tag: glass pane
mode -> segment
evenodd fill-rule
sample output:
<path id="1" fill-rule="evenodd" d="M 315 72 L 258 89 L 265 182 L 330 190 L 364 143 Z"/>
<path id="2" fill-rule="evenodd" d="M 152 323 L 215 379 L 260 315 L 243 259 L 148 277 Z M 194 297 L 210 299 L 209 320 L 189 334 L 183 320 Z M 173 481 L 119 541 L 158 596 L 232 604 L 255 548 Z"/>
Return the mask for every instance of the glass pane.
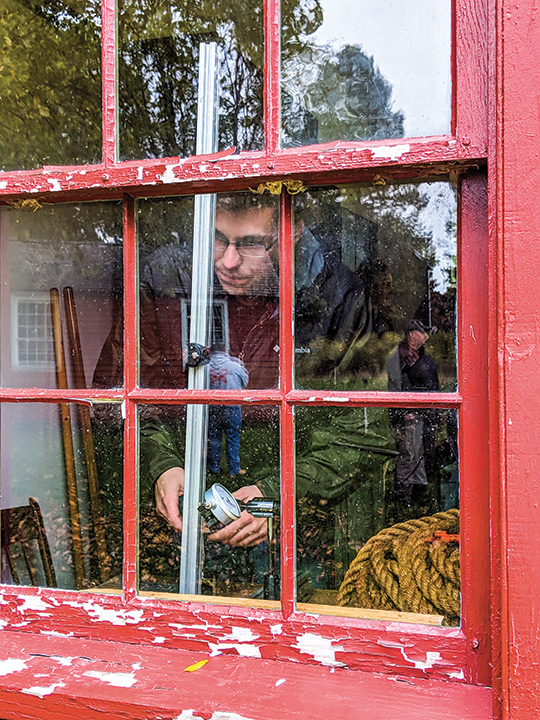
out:
<path id="1" fill-rule="evenodd" d="M 87 387 L 92 383 L 93 373 L 112 322 L 113 310 L 122 308 L 122 211 L 120 202 L 39 206 L 37 201 L 33 207 L 0 210 L 0 299 L 2 340 L 0 354 L 0 377 L 2 387 Z M 108 378 L 100 370 L 94 379 L 96 384 L 106 387 Z M 55 357 L 55 346 L 59 351 L 62 336 L 64 352 Z M 121 385 L 121 373 L 117 379 Z"/>
<path id="2" fill-rule="evenodd" d="M 215 406 L 199 406 L 205 417 L 190 440 L 202 450 L 200 470 L 194 481 L 201 485 L 199 499 L 206 492 L 207 507 L 195 517 L 184 515 L 184 490 L 187 476 L 186 445 L 190 446 L 186 416 L 190 409 L 182 406 L 144 407 L 140 413 L 140 498 L 139 588 L 142 592 L 185 592 L 180 583 L 181 549 L 187 541 L 181 537 L 194 523 L 200 555 L 196 552 L 193 568 L 197 578 L 198 594 L 272 600 L 279 600 L 279 409 L 268 407 Z M 234 376 L 237 370 L 221 363 L 220 376 Z"/>
<path id="3" fill-rule="evenodd" d="M 343 409 L 339 408 L 299 408 L 296 414 L 297 562 L 297 602 L 328 606 L 325 611 L 339 615 L 342 607 L 356 608 L 428 615 L 424 621 L 432 624 L 458 625 L 460 616 L 459 516 L 459 483 L 457 449 L 457 414 L 456 410 L 376 408 Z M 424 622 L 423 618 L 401 616 L 403 620 Z"/>
<path id="4" fill-rule="evenodd" d="M 97 591 L 101 589 L 121 588 L 122 566 L 122 422 L 120 406 L 110 404 L 90 406 L 72 403 L 60 405 L 41 403 L 2 404 L 0 411 L 1 444 L 0 448 L 2 513 L 1 518 L 1 582 L 6 584 L 47 586 L 68 589 L 92 588 Z"/>
<path id="5" fill-rule="evenodd" d="M 344 390 L 451 391 L 456 390 L 456 189 L 447 182 L 369 186 L 348 186 L 311 191 L 295 202 L 296 243 L 295 352 L 296 387 Z"/>
<path id="6" fill-rule="evenodd" d="M 272 388 L 278 385 L 279 338 L 278 283 L 275 265 L 278 253 L 277 206 L 274 197 L 254 195 L 250 193 L 218 194 L 216 206 L 212 322 L 211 345 L 241 360 L 249 376 L 244 388 Z M 194 197 L 142 201 L 139 205 L 140 291 L 141 323 L 140 378 L 142 386 L 184 388 L 187 383 L 187 346 L 190 336 L 193 241 L 198 227 L 194 227 Z M 194 304 L 202 311 L 208 299 L 206 294 Z"/>
<path id="7" fill-rule="evenodd" d="M 406 3 L 388 0 L 307 0 L 301 3 L 287 2 L 282 3 L 282 64 L 281 68 L 282 124 L 281 140 L 284 147 L 323 143 L 338 139 L 348 141 L 446 134 L 450 132 L 451 108 L 451 1 L 414 0 Z"/>
<path id="8" fill-rule="evenodd" d="M 101 161 L 101 19 L 100 2 L 93 0 L 70 2 L 0 0 L 2 22 L 0 32 L 0 96 L 2 100 L 2 121 L 0 125 L 0 169 L 5 170 L 36 168 L 45 165 L 96 163 Z"/>
<path id="9" fill-rule="evenodd" d="M 122 159 L 148 158 L 193 155 L 195 151 L 199 65 L 199 43 L 204 42 L 217 42 L 219 55 L 218 71 L 219 101 L 219 150 L 235 146 L 237 151 L 262 149 L 264 144 L 263 122 L 263 3 L 259 0 L 254 3 L 229 2 L 217 4 L 206 1 L 197 3 L 162 0 L 144 4 L 134 0 L 119 0 L 119 82 L 120 154 Z"/>

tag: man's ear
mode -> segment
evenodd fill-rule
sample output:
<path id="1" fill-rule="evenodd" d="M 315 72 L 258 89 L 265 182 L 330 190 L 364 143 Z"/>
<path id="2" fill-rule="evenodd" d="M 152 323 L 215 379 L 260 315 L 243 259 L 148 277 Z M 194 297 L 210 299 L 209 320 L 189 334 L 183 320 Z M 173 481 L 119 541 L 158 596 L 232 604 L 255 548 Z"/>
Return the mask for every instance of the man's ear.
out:
<path id="1" fill-rule="evenodd" d="M 294 243 L 297 243 L 305 229 L 305 224 L 303 220 L 299 219 L 295 221 L 294 228 Z"/>

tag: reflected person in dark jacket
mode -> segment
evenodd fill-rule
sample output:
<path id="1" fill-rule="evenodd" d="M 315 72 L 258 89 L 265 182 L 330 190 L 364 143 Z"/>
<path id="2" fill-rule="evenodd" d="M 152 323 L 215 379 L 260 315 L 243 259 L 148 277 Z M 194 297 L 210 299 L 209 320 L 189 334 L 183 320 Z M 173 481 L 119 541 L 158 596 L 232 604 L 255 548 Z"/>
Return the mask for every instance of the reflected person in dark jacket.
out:
<path id="1" fill-rule="evenodd" d="M 430 409 L 415 410 L 409 409 L 395 409 L 389 411 L 398 455 L 395 462 L 395 490 L 398 501 L 408 508 L 413 502 L 413 497 L 424 495 L 428 484 L 426 468 L 433 456 L 437 421 L 437 411 Z M 395 392 L 407 391 L 412 392 L 434 392 L 440 389 L 436 364 L 424 348 L 432 328 L 424 324 L 421 320 L 415 318 L 409 322 L 404 338 L 387 362 L 388 390 Z"/>

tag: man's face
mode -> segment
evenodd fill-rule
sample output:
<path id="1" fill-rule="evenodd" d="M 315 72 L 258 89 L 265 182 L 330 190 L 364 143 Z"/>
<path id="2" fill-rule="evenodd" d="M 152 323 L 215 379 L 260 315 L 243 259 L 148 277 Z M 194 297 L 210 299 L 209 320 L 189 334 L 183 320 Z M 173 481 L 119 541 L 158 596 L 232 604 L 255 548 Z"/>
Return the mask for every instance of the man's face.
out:
<path id="1" fill-rule="evenodd" d="M 246 239 L 265 239 L 275 236 L 275 210 L 269 206 L 261 208 L 251 208 L 238 212 L 225 211 L 218 209 L 216 215 L 216 235 L 229 242 L 224 252 L 216 253 L 214 264 L 216 274 L 223 288 L 228 294 L 241 295 L 247 294 L 273 272 L 273 266 L 269 253 L 265 252 L 261 256 L 255 257 L 243 255 L 237 251 L 236 243 L 242 244 Z"/>

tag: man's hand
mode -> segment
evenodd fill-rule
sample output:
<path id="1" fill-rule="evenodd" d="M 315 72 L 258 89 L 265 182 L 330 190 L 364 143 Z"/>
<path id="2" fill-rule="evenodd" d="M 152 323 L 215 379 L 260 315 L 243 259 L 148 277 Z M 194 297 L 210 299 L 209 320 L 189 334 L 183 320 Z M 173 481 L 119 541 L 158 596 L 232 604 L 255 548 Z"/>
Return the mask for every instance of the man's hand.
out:
<path id="1" fill-rule="evenodd" d="M 178 502 L 179 496 L 183 494 L 184 484 L 184 470 L 180 467 L 173 467 L 161 474 L 157 480 L 155 486 L 155 493 L 156 511 L 160 515 L 176 530 L 182 532 L 182 519 L 179 513 Z"/>
<path id="2" fill-rule="evenodd" d="M 249 547 L 259 544 L 267 539 L 267 519 L 254 517 L 246 511 L 243 511 L 239 519 L 229 524 L 223 528 L 209 535 L 209 539 L 234 546 L 241 547 Z M 243 487 L 233 493 L 233 496 L 240 501 L 245 502 L 257 497 L 264 497 L 257 486 L 252 485 Z"/>

